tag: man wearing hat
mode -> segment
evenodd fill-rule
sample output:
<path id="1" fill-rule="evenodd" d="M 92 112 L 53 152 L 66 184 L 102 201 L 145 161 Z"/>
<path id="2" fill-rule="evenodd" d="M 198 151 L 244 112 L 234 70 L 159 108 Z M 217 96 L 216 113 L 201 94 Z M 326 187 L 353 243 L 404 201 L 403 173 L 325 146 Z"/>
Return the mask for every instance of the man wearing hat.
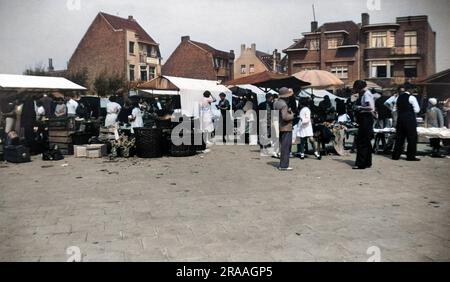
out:
<path id="1" fill-rule="evenodd" d="M 278 169 L 282 171 L 290 171 L 293 169 L 289 165 L 289 160 L 292 143 L 292 135 L 294 114 L 288 106 L 287 100 L 294 94 L 292 89 L 284 87 L 279 90 L 279 98 L 274 104 L 274 110 L 279 112 L 279 129 L 280 151 L 280 164 Z"/>
<path id="2" fill-rule="evenodd" d="M 429 104 L 428 109 L 425 116 L 425 124 L 427 128 L 440 128 L 444 127 L 444 120 L 442 111 L 437 107 L 437 99 L 435 98 L 430 98 L 428 101 Z M 440 138 L 430 138 L 430 145 L 432 148 L 432 153 L 431 157 L 444 157 L 439 153 L 440 147 L 440 142 L 441 142 Z"/>

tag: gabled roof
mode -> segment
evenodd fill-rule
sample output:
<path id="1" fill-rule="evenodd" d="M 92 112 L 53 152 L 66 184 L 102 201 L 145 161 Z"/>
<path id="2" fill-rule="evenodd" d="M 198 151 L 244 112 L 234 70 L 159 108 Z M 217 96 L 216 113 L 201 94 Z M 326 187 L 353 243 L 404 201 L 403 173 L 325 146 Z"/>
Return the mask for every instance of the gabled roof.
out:
<path id="1" fill-rule="evenodd" d="M 259 60 L 264 64 L 269 71 L 273 71 L 273 55 L 263 52 L 256 50 L 256 55 Z"/>
<path id="2" fill-rule="evenodd" d="M 318 35 L 320 31 L 327 32 L 342 32 L 344 35 L 344 40 L 343 45 L 354 45 L 358 44 L 359 31 L 360 29 L 359 25 L 352 21 L 342 21 L 338 22 L 334 22 L 326 23 L 320 26 L 317 30 Z M 291 49 L 298 49 L 306 47 L 306 41 L 305 37 L 295 41 L 292 45 L 282 51 L 285 52 Z"/>
<path id="3" fill-rule="evenodd" d="M 235 58 L 229 53 L 224 51 L 218 50 L 205 43 L 200 42 L 191 40 L 188 41 L 195 45 L 196 45 L 202 49 L 203 49 L 209 53 L 210 53 L 214 56 L 212 57 L 218 57 L 226 59 L 230 59 L 232 60 Z"/>
<path id="4" fill-rule="evenodd" d="M 137 35 L 140 41 L 144 42 L 149 44 L 158 45 L 152 37 L 133 19 L 127 19 L 100 12 L 99 14 L 116 30 L 122 30 L 120 29 L 134 31 Z"/>

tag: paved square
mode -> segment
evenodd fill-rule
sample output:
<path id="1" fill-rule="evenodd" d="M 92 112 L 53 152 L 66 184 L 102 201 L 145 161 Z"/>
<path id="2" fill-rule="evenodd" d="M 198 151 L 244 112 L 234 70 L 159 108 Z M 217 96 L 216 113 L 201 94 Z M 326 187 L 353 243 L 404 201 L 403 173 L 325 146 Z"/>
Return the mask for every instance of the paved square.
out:
<path id="1" fill-rule="evenodd" d="M 381 261 L 448 261 L 450 257 L 450 218 L 449 208 L 450 192 L 449 159 L 433 159 L 425 156 L 421 162 L 394 161 L 382 156 L 374 156 L 374 168 L 363 171 L 350 170 L 354 155 L 347 157 L 328 156 L 319 161 L 312 159 L 291 159 L 294 172 L 278 172 L 275 167 L 277 159 L 260 157 L 257 147 L 239 146 L 215 146 L 210 153 L 184 158 L 140 159 L 119 159 L 116 163 L 105 159 L 77 159 L 70 157 L 58 162 L 44 162 L 36 158 L 28 164 L 0 164 L 0 261 L 65 261 L 70 257 L 65 253 L 68 246 L 80 247 L 83 261 L 365 261 L 371 256 L 365 252 L 373 245 L 381 249 Z"/>

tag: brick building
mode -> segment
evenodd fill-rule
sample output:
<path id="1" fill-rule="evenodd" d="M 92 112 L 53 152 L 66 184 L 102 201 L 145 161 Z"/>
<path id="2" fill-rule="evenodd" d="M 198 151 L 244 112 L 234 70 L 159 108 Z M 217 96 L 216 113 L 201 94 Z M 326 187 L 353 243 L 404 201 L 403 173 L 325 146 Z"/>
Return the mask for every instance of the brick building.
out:
<path id="1" fill-rule="evenodd" d="M 161 73 L 161 57 L 158 43 L 142 28 L 131 15 L 126 19 L 100 12 L 96 17 L 81 40 L 71 58 L 68 65 L 68 71 L 71 73 L 81 72 L 85 68 L 88 72 L 88 87 L 92 88 L 92 84 L 97 76 L 103 74 L 120 77 L 130 81 L 136 81 L 140 80 L 145 81 L 152 79 Z"/>
<path id="2" fill-rule="evenodd" d="M 235 79 L 246 76 L 265 71 L 278 72 L 282 70 L 280 65 L 281 57 L 280 53 L 275 49 L 273 53 L 270 54 L 256 50 L 256 44 L 252 44 L 250 48 L 246 48 L 245 44 L 241 44 L 241 52 L 239 56 L 234 63 L 234 77 Z"/>
<path id="3" fill-rule="evenodd" d="M 327 23 L 319 27 L 317 22 L 312 22 L 310 31 L 302 34 L 304 37 L 295 41 L 295 43 L 283 51 L 288 55 L 288 73 L 291 74 L 304 70 L 310 70 L 314 69 L 327 70 L 333 73 L 346 83 L 358 79 L 359 75 L 359 50 L 358 41 L 360 27 L 352 21 L 337 22 Z"/>
<path id="4" fill-rule="evenodd" d="M 292 74 L 305 69 L 318 69 L 330 71 L 346 83 L 346 85 L 351 85 L 357 78 L 372 81 L 384 87 L 388 87 L 406 82 L 406 81 L 415 82 L 428 76 L 435 72 L 435 40 L 436 36 L 429 25 L 427 16 L 398 17 L 395 23 L 370 24 L 369 14 L 363 13 L 362 18 L 362 23 L 358 24 L 350 21 L 327 23 L 319 27 L 316 21 L 311 23 L 311 31 L 303 33 L 303 37 L 297 40 L 289 47 L 282 51 L 288 55 L 287 64 L 288 73 Z"/>
<path id="5" fill-rule="evenodd" d="M 207 44 L 191 40 L 189 36 L 183 36 L 180 43 L 162 67 L 162 74 L 165 75 L 189 78 L 200 79 L 226 81 L 233 79 L 234 62 L 234 51 L 227 52 L 218 50 L 212 47 Z"/>
<path id="6" fill-rule="evenodd" d="M 435 62 L 435 48 L 436 36 L 428 22 L 428 16 L 422 16 L 398 17 L 395 23 L 374 24 L 370 24 L 369 18 L 369 14 L 363 14 L 362 19 L 361 35 L 362 67 L 361 77 L 372 81 L 384 87 L 404 83 L 405 81 L 416 82 L 423 79 L 435 73 L 436 69 Z"/>

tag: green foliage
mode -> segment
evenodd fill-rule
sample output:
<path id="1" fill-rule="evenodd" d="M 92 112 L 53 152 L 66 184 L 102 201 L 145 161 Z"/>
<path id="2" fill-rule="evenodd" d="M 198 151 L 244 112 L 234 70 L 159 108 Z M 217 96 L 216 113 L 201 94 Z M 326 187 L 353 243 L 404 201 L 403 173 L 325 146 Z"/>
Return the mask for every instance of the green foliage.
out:
<path id="1" fill-rule="evenodd" d="M 126 81 L 122 78 L 118 76 L 110 75 L 108 75 L 104 73 L 102 73 L 95 79 L 94 83 L 94 87 L 97 94 L 98 95 L 102 97 L 114 94 L 120 89 L 125 87 L 126 85 Z"/>

